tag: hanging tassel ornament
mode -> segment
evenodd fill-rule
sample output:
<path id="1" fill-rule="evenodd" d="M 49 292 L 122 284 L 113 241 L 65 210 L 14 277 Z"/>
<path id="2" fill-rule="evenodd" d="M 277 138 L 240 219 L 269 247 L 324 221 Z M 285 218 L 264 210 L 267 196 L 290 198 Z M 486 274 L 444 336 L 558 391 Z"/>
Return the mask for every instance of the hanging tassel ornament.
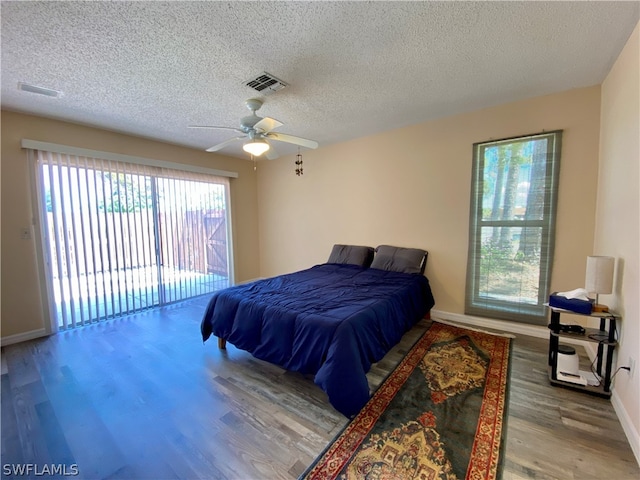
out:
<path id="1" fill-rule="evenodd" d="M 302 156 L 298 149 L 298 154 L 296 155 L 296 159 L 295 163 L 296 167 L 295 172 L 297 176 L 299 176 L 303 175 L 303 165 Z"/>

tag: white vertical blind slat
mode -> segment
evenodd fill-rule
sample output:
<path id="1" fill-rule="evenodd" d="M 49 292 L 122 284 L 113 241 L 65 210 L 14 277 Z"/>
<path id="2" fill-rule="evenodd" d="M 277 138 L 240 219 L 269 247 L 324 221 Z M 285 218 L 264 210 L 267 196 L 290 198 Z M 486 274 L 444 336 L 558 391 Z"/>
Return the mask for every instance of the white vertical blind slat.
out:
<path id="1" fill-rule="evenodd" d="M 85 312 L 88 306 L 88 298 L 84 293 L 86 282 L 81 281 L 83 274 L 86 279 L 87 265 L 85 235 L 85 226 L 84 222 L 85 216 L 83 212 L 86 203 L 81 201 L 81 196 L 80 167 L 80 161 L 76 156 L 74 159 L 74 190 L 76 194 L 75 204 L 75 208 L 79 212 L 77 225 L 75 231 L 75 236 L 74 240 L 77 246 L 77 259 L 76 266 L 77 286 L 80 298 L 80 322 L 84 325 L 90 317 Z"/>
<path id="2" fill-rule="evenodd" d="M 146 234 L 146 242 L 143 238 L 144 258 L 144 268 L 145 300 L 145 306 L 149 306 L 154 304 L 153 295 L 152 282 L 155 276 L 153 270 L 155 254 L 156 234 L 154 227 L 153 209 L 145 208 L 143 214 L 141 211 L 141 218 L 145 218 L 141 226 L 146 225 L 147 228 L 143 230 Z M 147 180 L 149 183 L 149 189 L 152 193 L 152 203 L 155 204 L 156 202 L 155 192 L 152 187 L 153 185 L 147 167 L 143 166 L 144 182 L 144 191 L 147 192 Z M 142 189 L 138 190 L 141 196 Z"/>
<path id="3" fill-rule="evenodd" d="M 131 251 L 131 260 L 132 270 L 134 265 L 140 265 L 138 243 L 138 223 L 135 218 L 135 217 L 139 210 L 137 206 L 139 202 L 136 201 L 136 188 L 134 188 L 139 178 L 138 174 L 131 174 L 132 193 L 131 191 L 133 204 L 131 215 L 128 217 L 129 221 L 128 226 L 130 234 L 133 233 L 132 237 L 136 243 L 135 245 L 130 241 L 129 243 Z M 139 275 L 133 273 L 132 278 L 132 288 L 137 292 L 141 292 L 141 283 Z M 141 295 L 132 295 L 132 307 L 134 311 L 141 307 Z M 139 266 L 136 273 L 139 273 Z"/>
<path id="4" fill-rule="evenodd" d="M 59 281 L 58 285 L 59 289 L 59 296 L 62 297 L 64 296 L 62 280 L 64 278 L 62 258 L 62 250 L 58 233 L 59 231 L 59 220 L 56 212 L 58 208 L 58 197 L 52 193 L 50 197 L 52 212 L 51 219 L 53 223 L 53 231 L 46 229 L 49 239 L 50 255 L 52 267 L 57 267 L 55 273 L 52 271 L 53 274 L 57 273 Z M 54 161 L 53 154 L 48 155 L 49 164 L 47 169 L 49 185 L 52 190 L 55 184 L 54 171 L 58 171 L 53 167 L 58 165 Z M 63 323 L 63 327 L 67 328 L 68 324 L 67 315 L 67 307 L 66 302 L 61 302 L 61 314 L 59 318 Z M 53 243 L 50 242 L 53 238 Z"/>
<path id="5" fill-rule="evenodd" d="M 127 262 L 126 259 L 126 246 L 128 239 L 125 235 L 124 224 L 125 216 L 120 210 L 120 214 L 116 217 L 119 221 L 119 231 L 117 237 L 119 241 L 118 247 L 116 251 L 117 257 L 117 268 L 119 308 L 120 313 L 130 311 L 129 306 L 129 295 L 125 293 L 123 302 L 123 292 L 131 291 L 128 287 L 128 279 L 126 273 Z M 122 169 L 122 164 L 115 162 L 116 174 L 116 181 L 118 204 L 121 205 L 123 196 L 123 186 L 121 180 L 121 173 L 126 178 Z M 127 204 L 127 194 L 125 185 L 124 197 L 125 201 L 124 210 L 128 213 Z M 114 231 L 116 230 L 114 223 Z"/>
<path id="6" fill-rule="evenodd" d="M 191 247 L 191 241 L 190 220 L 188 217 L 188 204 L 187 191 L 193 191 L 189 181 L 175 182 L 182 195 L 181 221 L 180 230 L 181 234 L 178 241 L 180 245 L 186 243 Z M 191 259 L 187 252 L 183 251 L 180 256 L 181 262 L 179 280 L 178 299 L 187 298 L 191 292 L 191 276 L 183 275 L 181 271 L 185 271 L 191 270 Z"/>
<path id="7" fill-rule="evenodd" d="M 95 199 L 94 214 L 90 217 L 95 220 L 95 229 L 91 234 L 96 236 L 92 240 L 94 259 L 94 268 L 95 274 L 94 281 L 96 294 L 95 298 L 96 302 L 96 319 L 107 318 L 106 289 L 104 270 L 104 263 L 101 239 L 103 238 L 101 217 L 98 205 L 99 199 L 99 194 L 97 178 L 97 170 L 94 170 L 92 175 L 93 185 L 93 195 Z"/>
<path id="8" fill-rule="evenodd" d="M 168 293 L 168 302 L 176 301 L 177 294 L 176 289 L 180 283 L 176 279 L 176 271 L 180 271 L 176 253 L 177 247 L 175 244 L 175 236 L 179 233 L 178 226 L 178 215 L 179 203 L 175 202 L 172 206 L 165 198 L 165 207 L 169 212 L 169 223 L 168 228 L 164 230 L 166 244 L 171 245 L 170 251 L 166 251 L 165 262 L 167 262 L 166 266 L 171 268 L 172 273 L 170 282 L 166 282 Z M 167 179 L 170 198 L 179 198 L 179 193 L 174 179 Z"/>
<path id="9" fill-rule="evenodd" d="M 108 276 L 108 280 L 105 280 L 105 297 L 106 313 L 108 317 L 114 314 L 115 299 L 113 277 L 113 264 L 112 245 L 111 224 L 107 210 L 106 205 L 108 205 L 107 198 L 113 198 L 112 186 L 110 182 L 106 187 L 103 177 L 103 210 L 102 214 L 104 220 L 105 230 L 102 238 L 104 242 L 101 249 L 103 252 L 103 261 L 106 256 L 107 265 L 105 270 L 105 264 L 102 265 L 103 279 Z M 106 169 L 103 162 L 103 170 L 110 174 L 111 170 L 110 162 L 106 161 Z M 107 292 L 111 294 L 108 297 Z M 104 248 L 106 243 L 106 249 Z"/>
<path id="10" fill-rule="evenodd" d="M 69 225 L 69 219 L 65 212 L 69 208 L 67 200 L 68 196 L 61 195 L 59 198 L 59 204 L 61 208 L 58 213 L 62 222 L 62 230 L 59 234 L 61 238 L 60 245 L 63 249 L 65 258 L 65 270 L 66 274 L 64 278 L 66 286 L 70 299 L 70 314 L 72 326 L 76 327 L 76 307 L 75 309 L 76 299 L 74 294 L 73 296 L 72 271 L 71 250 L 74 246 L 70 244 Z M 56 154 L 59 166 L 57 178 L 60 192 L 64 192 L 63 181 L 66 172 L 68 177 L 69 168 L 68 164 L 63 164 L 60 154 Z"/>
<path id="11" fill-rule="evenodd" d="M 95 227 L 92 198 L 88 193 L 91 189 L 91 185 L 88 166 L 86 157 L 81 157 L 82 173 L 82 177 L 79 183 L 82 182 L 83 189 L 86 193 L 86 201 L 82 202 L 83 208 L 83 218 L 86 217 L 85 224 L 86 230 L 83 229 L 84 240 L 83 243 L 86 264 L 85 275 L 87 279 L 92 278 L 93 282 L 86 281 L 87 310 L 88 316 L 85 322 L 90 323 L 93 318 L 100 318 L 97 313 L 98 307 L 97 296 L 96 267 L 95 247 L 93 242 Z"/>
<path id="12" fill-rule="evenodd" d="M 73 270 L 76 279 L 70 280 L 71 296 L 72 298 L 76 297 L 78 301 L 78 309 L 74 308 L 72 316 L 74 327 L 77 323 L 84 324 L 84 315 L 83 310 L 84 306 L 83 295 L 79 294 L 81 289 L 80 284 L 80 267 L 84 253 L 78 242 L 78 215 L 65 215 L 68 219 L 71 234 L 67 240 L 72 247 L 67 249 L 73 251 L 73 261 L 68 267 L 69 271 L 68 274 L 70 278 Z M 67 164 L 66 169 L 66 178 L 68 187 L 67 204 L 70 211 L 75 212 L 79 210 L 79 201 L 75 198 L 79 195 L 77 191 L 78 185 L 73 180 L 72 173 L 77 173 L 77 158 L 73 157 Z M 77 291 L 78 295 L 73 294 Z"/>

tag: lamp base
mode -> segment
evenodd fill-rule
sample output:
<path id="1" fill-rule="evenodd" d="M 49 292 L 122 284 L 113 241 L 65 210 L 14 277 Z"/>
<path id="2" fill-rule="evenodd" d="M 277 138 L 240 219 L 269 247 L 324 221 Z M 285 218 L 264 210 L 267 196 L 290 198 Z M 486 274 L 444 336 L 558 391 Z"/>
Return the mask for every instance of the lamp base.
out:
<path id="1" fill-rule="evenodd" d="M 599 304 L 594 304 L 592 308 L 592 311 L 595 312 L 609 312 L 609 308 L 607 305 Z"/>

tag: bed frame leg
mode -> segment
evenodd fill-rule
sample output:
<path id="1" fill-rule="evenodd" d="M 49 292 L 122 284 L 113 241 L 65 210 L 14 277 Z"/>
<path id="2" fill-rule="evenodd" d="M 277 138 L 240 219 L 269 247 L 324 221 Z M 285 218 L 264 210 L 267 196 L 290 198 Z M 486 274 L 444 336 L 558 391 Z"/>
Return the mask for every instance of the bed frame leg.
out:
<path id="1" fill-rule="evenodd" d="M 223 350 L 226 349 L 226 339 L 220 338 L 218 338 L 218 348 Z"/>

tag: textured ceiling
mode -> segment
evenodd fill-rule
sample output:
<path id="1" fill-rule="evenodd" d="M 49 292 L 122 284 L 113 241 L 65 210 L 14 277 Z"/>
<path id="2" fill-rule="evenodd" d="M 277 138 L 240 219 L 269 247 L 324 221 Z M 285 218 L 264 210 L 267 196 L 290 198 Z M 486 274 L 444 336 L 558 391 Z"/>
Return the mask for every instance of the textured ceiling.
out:
<path id="1" fill-rule="evenodd" d="M 2 107 L 202 149 L 238 135 L 230 130 L 188 130 L 190 124 L 238 126 L 240 118 L 248 114 L 243 101 L 260 95 L 242 83 L 266 70 L 290 85 L 267 97 L 259 115 L 274 117 L 285 124 L 276 131 L 313 139 L 326 145 L 437 118 L 522 99 L 601 83 L 639 20 L 639 2 L 154 2 L 1 2 Z M 18 81 L 63 91 L 62 98 L 51 98 L 17 90 Z M 240 142 L 222 150 L 224 154 L 246 158 Z M 280 154 L 295 153 L 297 147 L 275 141 Z"/>

